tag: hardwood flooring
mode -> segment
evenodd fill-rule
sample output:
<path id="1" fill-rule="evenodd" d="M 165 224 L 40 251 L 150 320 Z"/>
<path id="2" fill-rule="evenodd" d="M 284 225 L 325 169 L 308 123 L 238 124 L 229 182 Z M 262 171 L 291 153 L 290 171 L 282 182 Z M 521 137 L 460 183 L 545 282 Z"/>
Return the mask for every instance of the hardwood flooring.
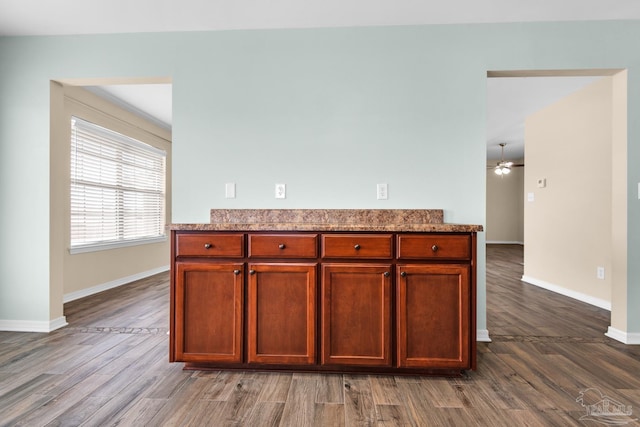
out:
<path id="1" fill-rule="evenodd" d="M 64 305 L 69 326 L 48 334 L 0 332 L 0 426 L 433 426 L 558 426 L 637 425 L 640 414 L 640 346 L 626 346 L 603 336 L 610 322 L 608 312 L 520 282 L 522 271 L 522 247 L 490 245 L 487 250 L 487 317 L 492 343 L 480 343 L 478 370 L 459 378 L 286 373 L 182 371 L 182 363 L 168 364 L 168 272 Z M 596 403 L 599 393 L 630 407 L 632 414 L 608 418 L 588 413 L 577 399 L 584 393 L 583 403 Z"/>

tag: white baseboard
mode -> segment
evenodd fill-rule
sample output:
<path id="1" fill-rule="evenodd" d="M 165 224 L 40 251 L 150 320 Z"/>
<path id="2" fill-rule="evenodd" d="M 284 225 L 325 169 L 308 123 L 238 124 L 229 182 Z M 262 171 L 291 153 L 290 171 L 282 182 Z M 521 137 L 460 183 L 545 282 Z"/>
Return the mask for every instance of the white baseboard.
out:
<path id="1" fill-rule="evenodd" d="M 489 336 L 489 331 L 486 329 L 478 329 L 476 332 L 476 341 L 479 342 L 492 342 Z"/>
<path id="2" fill-rule="evenodd" d="M 524 245 L 524 242 L 516 241 L 487 241 L 484 243 L 489 244 L 496 244 L 515 245 Z"/>
<path id="3" fill-rule="evenodd" d="M 64 315 L 56 319 L 48 321 L 17 320 L 0 320 L 0 331 L 25 332 L 33 332 L 48 333 L 67 325 L 66 318 Z"/>
<path id="4" fill-rule="evenodd" d="M 622 331 L 613 327 L 609 326 L 608 330 L 604 335 L 628 345 L 640 345 L 640 333 L 630 333 Z"/>
<path id="5" fill-rule="evenodd" d="M 0 319 L 0 331 L 25 332 L 36 332 L 47 333 L 68 325 L 66 317 L 62 316 L 58 318 L 50 321 L 18 320 L 4 320 Z M 168 271 L 171 266 L 167 265 L 158 268 L 122 278 L 89 288 L 63 295 L 63 302 L 65 303 L 101 292 L 110 289 L 163 272 Z"/>
<path id="6" fill-rule="evenodd" d="M 66 294 L 63 295 L 63 303 L 65 303 L 79 299 L 120 286 L 138 280 L 160 273 L 170 270 L 170 266 L 166 265 L 161 267 L 118 279 L 105 283 L 88 288 Z"/>
<path id="7" fill-rule="evenodd" d="M 611 311 L 611 302 L 609 301 L 598 298 L 579 292 L 575 291 L 553 284 L 527 276 L 523 275 L 521 279 L 523 282 L 546 289 L 551 291 L 577 300 L 604 309 Z"/>

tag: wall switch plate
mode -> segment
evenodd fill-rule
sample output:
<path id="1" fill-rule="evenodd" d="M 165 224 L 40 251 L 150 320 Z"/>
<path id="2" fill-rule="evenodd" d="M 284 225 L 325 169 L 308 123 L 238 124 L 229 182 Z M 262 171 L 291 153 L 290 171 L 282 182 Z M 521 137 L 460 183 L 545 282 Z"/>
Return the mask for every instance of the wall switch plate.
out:
<path id="1" fill-rule="evenodd" d="M 225 198 L 229 198 L 231 199 L 236 197 L 236 192 L 235 183 L 226 183 L 225 186 Z"/>
<path id="2" fill-rule="evenodd" d="M 382 184 L 377 184 L 377 199 L 380 200 L 387 200 L 388 198 L 388 185 L 385 183 L 380 183 Z"/>
<path id="3" fill-rule="evenodd" d="M 275 198 L 279 199 L 283 199 L 286 198 L 286 184 L 275 184 Z"/>
<path id="4" fill-rule="evenodd" d="M 546 178 L 541 178 L 537 180 L 537 187 L 540 188 L 545 188 L 546 186 Z"/>
<path id="5" fill-rule="evenodd" d="M 597 267 L 597 278 L 602 280 L 605 279 L 605 268 L 603 267 Z"/>
<path id="6" fill-rule="evenodd" d="M 534 202 L 535 198 L 535 196 L 533 192 L 529 192 L 527 195 L 527 198 L 528 202 Z"/>

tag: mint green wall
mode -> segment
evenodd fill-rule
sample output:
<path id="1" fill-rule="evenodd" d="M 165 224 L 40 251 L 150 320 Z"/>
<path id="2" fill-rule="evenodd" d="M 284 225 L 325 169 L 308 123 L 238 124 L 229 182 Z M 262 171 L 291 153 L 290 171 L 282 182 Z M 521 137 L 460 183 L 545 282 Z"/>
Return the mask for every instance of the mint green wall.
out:
<path id="1" fill-rule="evenodd" d="M 483 193 L 460 177 L 469 171 L 484 172 L 484 166 L 475 160 L 484 154 L 484 114 L 486 69 L 464 67 L 458 49 L 444 50 L 420 28 L 390 30 L 277 31 L 254 33 L 224 33 L 212 48 L 210 38 L 190 37 L 192 49 L 181 51 L 178 62 L 195 63 L 199 66 L 176 70 L 174 77 L 175 137 L 174 151 L 189 165 L 188 175 L 176 173 L 174 211 L 176 222 L 207 221 L 210 207 L 299 207 L 303 208 L 342 207 L 384 208 L 389 207 L 445 208 L 448 222 L 483 222 L 483 214 L 467 208 L 484 204 Z M 377 201 L 375 195 L 376 183 L 389 183 L 389 201 Z M 224 182 L 237 182 L 237 200 L 224 199 Z M 274 199 L 275 182 L 287 183 L 287 200 Z M 181 104 L 189 104 L 189 108 L 179 109 Z M 198 155 L 193 154 L 194 145 L 198 147 Z"/>
<path id="2" fill-rule="evenodd" d="M 444 208 L 447 222 L 485 224 L 485 166 L 486 70 L 519 69 L 629 68 L 629 118 L 638 116 L 640 97 L 640 55 L 636 47 L 640 34 L 640 22 L 605 22 L 601 23 L 480 25 L 253 31 L 103 36 L 0 38 L 0 319 L 49 320 L 49 165 L 49 80 L 62 78 L 172 76 L 174 93 L 173 164 L 173 221 L 178 222 L 207 222 L 209 208 Z M 636 120 L 629 119 L 629 304 L 640 304 L 640 266 L 632 261 L 640 256 L 640 207 L 635 193 L 640 176 L 640 130 Z M 478 329 L 485 329 L 484 233 L 480 233 Z M 375 200 L 375 183 L 389 183 L 389 201 Z M 287 183 L 287 200 L 277 200 L 272 196 L 275 182 Z M 237 199 L 224 199 L 224 182 L 237 182 Z M 630 310 L 630 331 L 640 332 L 640 313 Z"/>

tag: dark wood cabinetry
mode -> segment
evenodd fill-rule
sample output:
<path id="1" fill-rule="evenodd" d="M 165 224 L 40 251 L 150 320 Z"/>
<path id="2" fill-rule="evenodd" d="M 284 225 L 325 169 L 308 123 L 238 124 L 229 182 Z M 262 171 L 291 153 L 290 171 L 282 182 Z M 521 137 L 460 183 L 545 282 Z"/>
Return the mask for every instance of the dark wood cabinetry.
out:
<path id="1" fill-rule="evenodd" d="M 230 234 L 224 233 L 197 233 L 193 234 L 176 234 L 174 248 L 176 257 L 194 257 L 198 258 L 202 257 L 211 258 L 241 258 L 244 254 L 244 235 L 237 233 Z"/>
<path id="2" fill-rule="evenodd" d="M 187 362 L 189 368 L 274 369 L 388 373 L 448 373 L 476 367 L 475 312 L 475 233 L 391 232 L 343 232 L 305 231 L 296 232 L 256 231 L 174 231 L 172 235 L 172 272 L 170 360 Z"/>
<path id="3" fill-rule="evenodd" d="M 391 259 L 393 256 L 393 242 L 392 235 L 388 234 L 322 234 L 322 254 L 323 258 L 379 259 Z"/>
<path id="4" fill-rule="evenodd" d="M 172 329 L 176 360 L 196 362 L 242 362 L 243 276 L 243 263 L 219 264 L 177 262 L 175 266 L 175 284 L 173 293 L 175 300 L 175 323 Z"/>
<path id="5" fill-rule="evenodd" d="M 470 298 L 469 265 L 397 265 L 397 335 L 398 365 L 402 367 L 428 367 L 435 366 L 451 368 L 467 368 L 470 362 L 470 330 L 469 326 L 470 306 Z"/>
<path id="6" fill-rule="evenodd" d="M 391 289 L 391 265 L 367 264 L 330 264 L 322 265 L 322 364 L 377 366 L 390 366 L 392 361 L 391 356 L 391 324 L 392 320 Z"/>
<path id="7" fill-rule="evenodd" d="M 281 364 L 314 364 L 316 357 L 316 264 L 249 263 L 247 310 L 248 318 L 247 333 L 248 363 Z"/>

